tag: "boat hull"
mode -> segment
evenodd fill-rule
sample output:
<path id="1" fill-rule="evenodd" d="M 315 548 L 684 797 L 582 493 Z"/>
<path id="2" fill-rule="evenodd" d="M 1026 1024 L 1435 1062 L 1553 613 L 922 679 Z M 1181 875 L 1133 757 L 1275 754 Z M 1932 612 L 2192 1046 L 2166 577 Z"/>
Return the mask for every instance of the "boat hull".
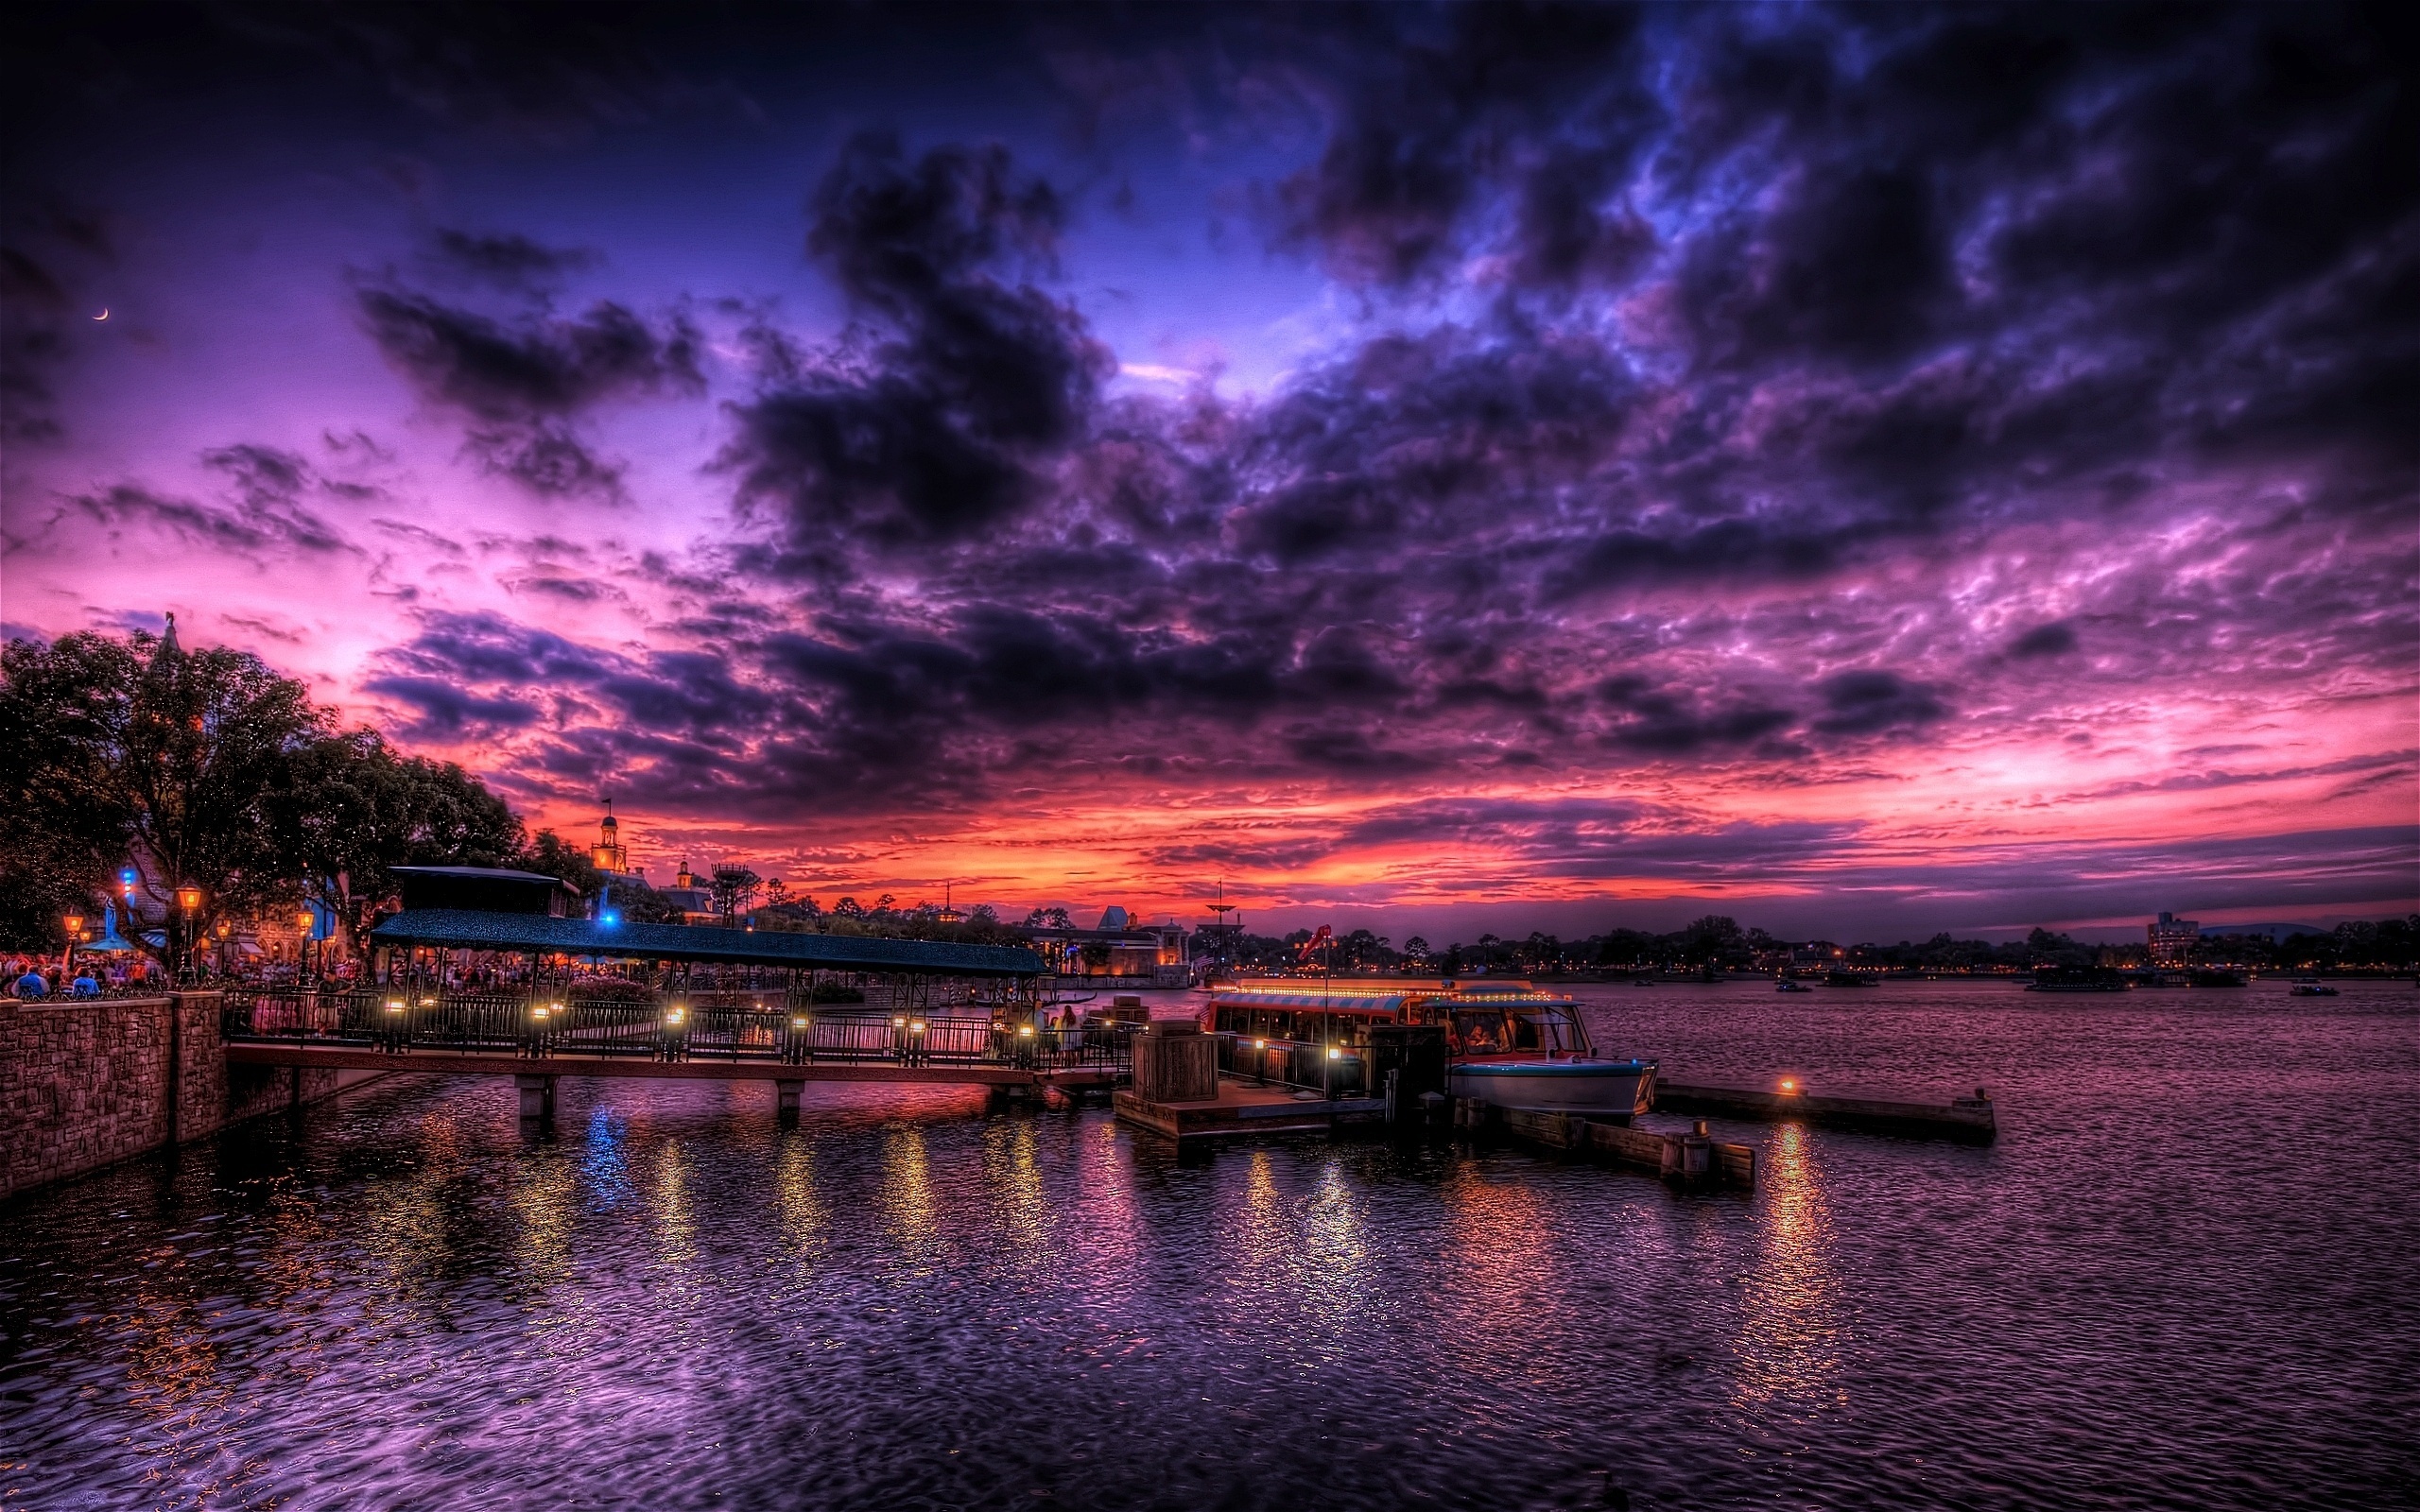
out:
<path id="1" fill-rule="evenodd" d="M 1479 1100 L 1499 1107 L 1532 1111 L 1574 1113 L 1621 1122 L 1651 1108 L 1655 1064 L 1642 1061 L 1512 1059 L 1455 1062 L 1446 1069 L 1450 1095 Z"/>

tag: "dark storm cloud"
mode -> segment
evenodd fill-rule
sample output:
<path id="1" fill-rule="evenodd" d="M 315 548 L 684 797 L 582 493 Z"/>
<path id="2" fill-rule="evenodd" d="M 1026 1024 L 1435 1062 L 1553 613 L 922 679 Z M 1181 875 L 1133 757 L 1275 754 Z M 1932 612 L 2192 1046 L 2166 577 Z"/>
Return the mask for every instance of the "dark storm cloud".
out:
<path id="1" fill-rule="evenodd" d="M 1792 726 L 1798 717 L 1788 709 L 1739 700 L 1705 708 L 1686 694 L 1650 687 L 1646 679 L 1633 673 L 1607 679 L 1597 692 L 1622 715 L 1607 734 L 1617 745 L 1643 751 L 1681 756 L 1709 748 L 1737 748 L 1761 743 Z"/>
<path id="2" fill-rule="evenodd" d="M 444 229 L 436 232 L 437 247 L 445 266 L 508 290 L 519 292 L 544 288 L 567 274 L 595 266 L 601 259 L 590 249 L 550 249 L 518 233 L 485 234 Z"/>
<path id="3" fill-rule="evenodd" d="M 1817 685 L 1825 710 L 1812 721 L 1811 728 L 1818 732 L 1836 735 L 1910 734 L 1949 716 L 1951 711 L 1934 691 L 1886 670 L 1848 671 L 1826 678 Z"/>
<path id="4" fill-rule="evenodd" d="M 575 417 L 608 399 L 702 391 L 700 334 L 677 314 L 658 329 L 619 304 L 600 301 L 576 319 L 529 315 L 511 324 L 407 290 L 371 286 L 356 296 L 366 326 L 387 358 L 428 398 L 465 412 L 474 419 L 465 435 L 467 448 L 488 471 L 512 478 L 540 495 L 621 498 L 623 465 L 599 456 L 571 427 Z"/>
<path id="5" fill-rule="evenodd" d="M 2184 12 L 2117 7 L 1661 12 L 1478 7 L 1448 13 L 1373 12 L 1368 70 L 1340 87 L 1340 116 L 1319 163 L 1282 186 L 1286 236 L 1316 248 L 1331 266 L 1379 284 L 1411 284 L 1461 251 L 1493 251 L 1522 271 L 1514 290 L 1551 293 L 1588 272 L 1633 274 L 1654 241 L 1638 214 L 1659 206 L 1668 226 L 1672 305 L 1703 374 L 1769 372 L 1778 364 L 1896 365 L 1948 345 L 2031 356 L 2032 328 L 2074 332 L 2118 355 L 2137 340 L 2187 359 L 2135 378 L 2133 396 L 2154 409 L 2191 408 L 2204 445 L 2324 431 L 2379 444 L 2420 371 L 2413 293 L 2420 103 L 2386 60 L 2410 53 L 2381 9 L 2317 7 Z M 2194 391 L 2220 382 L 2260 393 L 2266 403 L 2207 404 Z"/>
<path id="6" fill-rule="evenodd" d="M 787 720 L 808 711 L 785 707 L 759 686 L 734 676 L 726 657 L 687 651 L 653 651 L 634 655 L 587 646 L 494 613 L 431 612 L 412 640 L 383 654 L 384 669 L 363 683 L 366 690 L 405 709 L 414 729 L 436 738 L 459 739 L 482 733 L 544 729 L 544 749 L 532 753 L 575 773 L 617 761 L 647 764 L 676 792 L 722 792 L 741 781 L 752 743 L 783 733 Z"/>
<path id="7" fill-rule="evenodd" d="M 1436 273 L 1464 249 L 1471 219 L 1488 210 L 1495 187 L 1508 174 L 1522 186 L 1517 257 L 1525 274 L 1562 283 L 1628 270 L 1647 235 L 1642 222 L 1605 201 L 1645 137 L 1655 105 L 1639 82 L 1638 12 L 1619 8 L 1493 5 L 1457 9 L 1439 26 L 1417 11 L 1377 12 L 1374 30 L 1401 33 L 1366 39 L 1369 55 L 1394 61 L 1347 85 L 1341 118 L 1316 163 L 1283 181 L 1276 193 L 1282 240 L 1316 247 L 1333 270 L 1356 281 L 1404 286 Z"/>
<path id="8" fill-rule="evenodd" d="M 522 730 L 543 718 L 542 712 L 525 701 L 508 696 L 481 696 L 442 679 L 382 673 L 364 680 L 363 691 L 399 704 L 411 712 L 403 728 L 415 738 L 448 743 Z"/>
<path id="9" fill-rule="evenodd" d="M 569 415 L 607 398 L 701 387 L 698 334 L 677 316 L 661 334 L 620 304 L 601 301 L 577 319 L 528 318 L 514 326 L 407 291 L 369 287 L 357 299 L 367 328 L 386 356 L 429 396 L 489 421 L 522 421 Z"/>
<path id="10" fill-rule="evenodd" d="M 161 494 L 131 485 L 122 484 L 72 498 L 73 507 L 95 523 L 110 529 L 132 525 L 160 528 L 191 541 L 254 553 L 284 546 L 310 551 L 348 550 L 346 541 L 315 514 L 284 501 L 262 506 L 245 502 L 225 504 Z"/>
<path id="11" fill-rule="evenodd" d="M 854 139 L 812 197 L 808 250 L 879 330 L 859 361 L 838 353 L 816 363 L 787 352 L 772 370 L 796 375 L 735 409 L 738 433 L 722 458 L 747 498 L 784 506 L 796 533 L 813 542 L 839 533 L 890 544 L 959 540 L 1005 523 L 1032 501 L 1044 472 L 1081 436 L 1111 360 L 1076 314 L 1028 283 L 1008 284 L 1002 276 L 1048 262 L 1065 212 L 1046 181 L 1018 174 L 1004 148 L 937 147 L 911 163 L 893 138 L 873 133 Z"/>
<path id="12" fill-rule="evenodd" d="M 373 495 L 373 491 L 322 478 L 302 456 L 262 445 L 240 444 L 203 453 L 201 463 L 228 479 L 227 492 L 217 500 L 174 496 L 127 483 L 71 497 L 71 509 L 112 532 L 128 527 L 162 530 L 193 542 L 230 549 L 265 566 L 268 558 L 292 554 L 357 553 L 358 549 L 320 510 L 331 506 L 350 510 Z"/>
<path id="13" fill-rule="evenodd" d="M 2037 627 L 2023 633 L 2010 644 L 2007 654 L 2017 659 L 2051 658 L 2072 653 L 2078 646 L 2078 638 L 2072 627 L 2062 621 Z"/>

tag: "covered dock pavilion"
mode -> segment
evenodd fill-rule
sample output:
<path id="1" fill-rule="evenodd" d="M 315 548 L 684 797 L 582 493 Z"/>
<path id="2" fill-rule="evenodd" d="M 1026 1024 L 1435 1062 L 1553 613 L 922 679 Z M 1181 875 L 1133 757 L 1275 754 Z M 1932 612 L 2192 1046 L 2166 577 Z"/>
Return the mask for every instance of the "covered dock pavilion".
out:
<path id="1" fill-rule="evenodd" d="M 1018 1090 L 1110 1084 L 1124 1074 L 1130 1036 L 1110 1024 L 1051 1028 L 1039 1022 L 1048 965 L 1023 947 L 612 921 L 522 911 L 425 906 L 405 910 L 372 931 L 374 983 L 229 994 L 223 1019 L 231 1063 L 513 1073 L 533 1099 L 524 1111 L 551 1108 L 553 1077 L 562 1074 L 768 1079 L 778 1083 L 786 1116 L 794 1114 L 798 1089 L 808 1080 L 960 1081 Z"/>

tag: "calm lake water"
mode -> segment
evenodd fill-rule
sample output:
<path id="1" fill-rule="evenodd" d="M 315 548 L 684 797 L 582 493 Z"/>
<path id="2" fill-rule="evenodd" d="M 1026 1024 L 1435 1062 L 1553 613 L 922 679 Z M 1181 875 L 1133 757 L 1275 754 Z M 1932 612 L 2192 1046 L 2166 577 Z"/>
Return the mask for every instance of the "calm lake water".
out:
<path id="1" fill-rule="evenodd" d="M 768 1086 L 565 1081 L 554 1139 L 522 1136 L 509 1083 L 412 1077 L 0 1206 L 0 1507 L 2237 1507 L 2411 1505 L 2420 1494 L 2420 1208 L 2412 1122 L 2420 1098 L 2420 991 L 2357 983 L 2336 1000 L 2288 1000 L 2282 984 L 2106 998 L 2030 996 L 2003 984 L 1953 982 L 1778 997 L 1764 986 L 1584 989 L 1600 1046 L 1658 1057 L 1670 1078 L 1948 1096 L 1980 1082 L 1999 1101 L 2002 1141 L 1988 1151 L 1791 1128 L 1725 1127 L 1765 1149 L 1755 1194 L 1675 1196 L 1650 1178 L 1512 1153 L 1277 1142 L 1184 1161 L 1093 1109 L 991 1114 L 974 1092 L 819 1088 L 799 1130 L 776 1130 Z"/>

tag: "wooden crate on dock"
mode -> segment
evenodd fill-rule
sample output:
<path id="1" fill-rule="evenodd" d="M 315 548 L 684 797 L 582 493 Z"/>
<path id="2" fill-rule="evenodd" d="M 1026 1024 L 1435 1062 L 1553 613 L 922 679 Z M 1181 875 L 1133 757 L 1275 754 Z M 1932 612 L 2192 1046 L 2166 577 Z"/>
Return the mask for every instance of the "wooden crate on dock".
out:
<path id="1" fill-rule="evenodd" d="M 1218 1094 L 1217 1040 L 1189 1020 L 1154 1023 L 1150 1030 L 1134 1039 L 1132 1049 L 1134 1094 L 1152 1104 L 1213 1100 Z"/>

